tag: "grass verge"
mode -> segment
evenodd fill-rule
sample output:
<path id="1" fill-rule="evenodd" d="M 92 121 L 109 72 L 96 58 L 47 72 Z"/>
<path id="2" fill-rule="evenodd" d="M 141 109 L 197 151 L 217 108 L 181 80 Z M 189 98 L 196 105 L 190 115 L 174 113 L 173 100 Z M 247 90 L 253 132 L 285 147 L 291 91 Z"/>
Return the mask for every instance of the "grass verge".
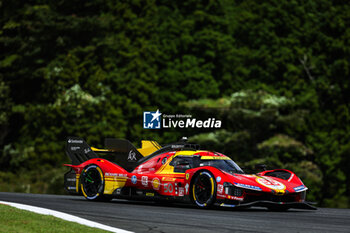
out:
<path id="1" fill-rule="evenodd" d="M 102 230 L 95 228 L 88 227 L 80 224 L 67 221 L 51 216 L 38 214 L 8 206 L 6 205 L 0 204 L 0 224 L 2 233 L 26 233 L 49 232 L 76 233 L 79 232 L 90 233 L 106 233 L 107 231 Z"/>

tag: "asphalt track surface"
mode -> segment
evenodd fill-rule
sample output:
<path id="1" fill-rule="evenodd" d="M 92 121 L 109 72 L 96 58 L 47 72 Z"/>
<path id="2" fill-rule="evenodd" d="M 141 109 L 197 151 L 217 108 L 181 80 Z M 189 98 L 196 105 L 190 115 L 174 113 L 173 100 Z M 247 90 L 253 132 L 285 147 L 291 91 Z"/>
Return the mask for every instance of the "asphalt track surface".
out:
<path id="1" fill-rule="evenodd" d="M 320 208 L 316 211 L 308 210 L 291 210 L 284 212 L 273 212 L 269 211 L 264 208 L 253 208 L 242 210 L 217 208 L 208 210 L 198 209 L 189 205 L 179 204 L 159 204 L 152 202 L 117 200 L 115 199 L 110 202 L 92 202 L 78 196 L 50 195 L 11 193 L 0 192 L 0 200 L 3 201 L 13 202 L 46 208 L 70 214 L 107 225 L 135 232 L 171 232 L 182 233 L 189 232 L 193 233 L 220 232 L 350 232 L 350 209 L 342 209 Z"/>

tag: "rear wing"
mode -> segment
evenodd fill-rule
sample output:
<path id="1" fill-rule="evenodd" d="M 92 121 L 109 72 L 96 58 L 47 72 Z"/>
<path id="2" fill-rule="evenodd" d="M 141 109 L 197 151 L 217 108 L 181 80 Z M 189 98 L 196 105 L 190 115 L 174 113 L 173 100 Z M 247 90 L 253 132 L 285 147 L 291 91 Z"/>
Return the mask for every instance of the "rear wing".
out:
<path id="1" fill-rule="evenodd" d="M 66 145 L 66 152 L 68 156 L 72 161 L 72 165 L 78 165 L 90 159 L 100 157 L 98 154 L 103 153 L 113 154 L 111 161 L 117 164 L 122 167 L 129 172 L 133 170 L 138 164 L 137 162 L 141 159 L 162 148 L 157 142 L 153 141 L 142 141 L 142 148 L 137 149 L 130 141 L 123 139 L 105 138 L 105 149 L 100 149 L 89 146 L 82 138 L 74 137 L 68 137 Z"/>
<path id="2" fill-rule="evenodd" d="M 90 159 L 99 157 L 97 155 L 90 147 L 82 138 L 74 137 L 68 137 L 66 143 L 66 153 L 71 160 L 72 161 L 72 165 L 78 165 Z"/>

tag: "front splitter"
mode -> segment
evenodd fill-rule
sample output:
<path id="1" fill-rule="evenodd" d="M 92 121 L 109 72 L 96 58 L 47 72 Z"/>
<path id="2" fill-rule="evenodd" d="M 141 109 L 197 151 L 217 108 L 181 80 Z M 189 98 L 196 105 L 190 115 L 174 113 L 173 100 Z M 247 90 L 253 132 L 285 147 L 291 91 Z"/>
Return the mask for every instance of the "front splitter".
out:
<path id="1" fill-rule="evenodd" d="M 257 201 L 246 203 L 241 203 L 236 205 L 232 204 L 224 204 L 226 203 L 219 204 L 217 205 L 224 207 L 239 208 L 250 207 L 254 206 L 261 207 L 274 208 L 278 209 L 279 207 L 282 209 L 294 208 L 297 209 L 302 209 L 317 210 L 317 208 L 311 205 L 313 203 L 305 202 L 276 202 L 261 200 L 262 201 Z"/>

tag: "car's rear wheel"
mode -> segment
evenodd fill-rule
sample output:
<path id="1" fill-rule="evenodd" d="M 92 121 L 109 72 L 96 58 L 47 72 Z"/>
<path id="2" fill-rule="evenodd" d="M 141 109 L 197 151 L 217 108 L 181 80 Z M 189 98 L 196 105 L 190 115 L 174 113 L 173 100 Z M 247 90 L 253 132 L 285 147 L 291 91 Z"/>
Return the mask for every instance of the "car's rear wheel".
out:
<path id="1" fill-rule="evenodd" d="M 191 185 L 191 198 L 193 203 L 197 206 L 202 208 L 206 207 L 210 207 L 215 202 L 216 196 L 216 184 L 214 176 L 209 172 L 207 171 L 200 171 L 194 178 L 194 179 Z"/>
<path id="2" fill-rule="evenodd" d="M 106 200 L 109 199 L 103 196 L 104 186 L 104 177 L 101 168 L 96 165 L 90 165 L 83 169 L 80 177 L 81 189 L 82 192 L 86 199 L 91 200 Z"/>

